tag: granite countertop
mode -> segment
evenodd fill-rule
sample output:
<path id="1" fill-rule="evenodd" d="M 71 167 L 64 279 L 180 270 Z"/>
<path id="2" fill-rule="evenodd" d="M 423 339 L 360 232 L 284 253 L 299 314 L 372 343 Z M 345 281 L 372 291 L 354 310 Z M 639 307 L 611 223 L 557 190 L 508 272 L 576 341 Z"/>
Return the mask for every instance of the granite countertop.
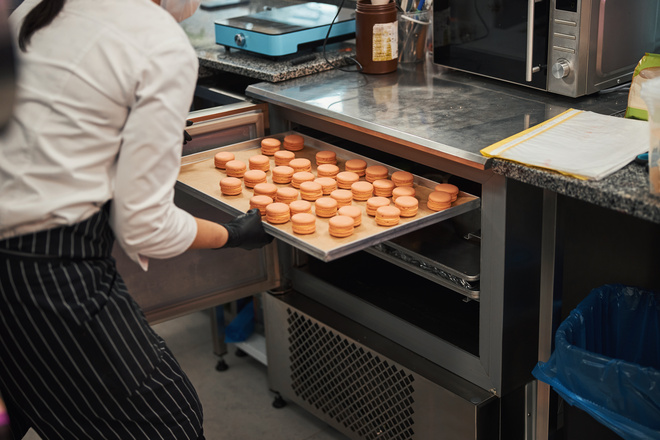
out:
<path id="1" fill-rule="evenodd" d="M 200 77 L 209 76 L 219 71 L 231 73 L 261 81 L 279 82 L 333 69 L 333 66 L 344 66 L 348 64 L 348 58 L 354 57 L 355 51 L 354 40 L 326 45 L 325 56 L 322 46 L 296 54 L 280 57 L 276 59 L 236 49 L 227 49 L 215 42 L 215 21 L 232 17 L 244 16 L 277 5 L 285 6 L 300 2 L 285 0 L 251 0 L 240 5 L 212 10 L 199 8 L 195 14 L 181 23 L 197 53 L 200 66 Z"/>
<path id="2" fill-rule="evenodd" d="M 365 75 L 334 70 L 280 83 L 261 83 L 250 85 L 245 93 L 250 97 L 325 118 L 330 118 L 420 146 L 429 153 L 471 162 L 483 169 L 490 169 L 509 178 L 517 180 L 656 223 L 660 223 L 660 198 L 649 194 L 648 175 L 642 166 L 632 163 L 604 179 L 597 181 L 586 181 L 551 171 L 484 157 L 480 150 L 500 140 L 515 134 L 572 108 L 619 116 L 627 106 L 627 90 L 622 90 L 579 98 L 568 98 L 459 72 L 441 70 L 427 65 L 400 66 L 396 73 L 384 75 Z"/>

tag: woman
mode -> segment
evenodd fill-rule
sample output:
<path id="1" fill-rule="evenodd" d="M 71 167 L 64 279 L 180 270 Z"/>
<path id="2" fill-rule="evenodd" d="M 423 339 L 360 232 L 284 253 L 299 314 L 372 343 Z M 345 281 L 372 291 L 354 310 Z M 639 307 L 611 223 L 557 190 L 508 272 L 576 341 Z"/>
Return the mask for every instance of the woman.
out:
<path id="1" fill-rule="evenodd" d="M 162 340 L 151 330 L 117 272 L 110 254 L 114 237 L 130 257 L 147 270 L 149 258 L 169 258 L 192 248 L 242 247 L 250 250 L 270 242 L 257 212 L 249 212 L 224 226 L 194 217 L 173 205 L 173 187 L 179 170 L 183 129 L 196 82 L 197 60 L 189 40 L 173 18 L 182 20 L 197 8 L 190 0 L 169 0 L 163 5 L 172 15 L 148 0 L 25 0 L 9 18 L 20 50 L 17 99 L 14 115 L 0 141 L 0 392 L 6 404 L 14 437 L 20 439 L 31 426 L 43 439 L 202 439 L 202 410 L 194 389 Z"/>

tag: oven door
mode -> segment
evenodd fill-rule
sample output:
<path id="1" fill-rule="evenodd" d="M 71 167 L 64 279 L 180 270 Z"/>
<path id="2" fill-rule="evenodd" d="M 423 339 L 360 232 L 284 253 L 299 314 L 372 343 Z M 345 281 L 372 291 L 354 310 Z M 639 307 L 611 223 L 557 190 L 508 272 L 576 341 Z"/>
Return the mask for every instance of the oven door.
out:
<path id="1" fill-rule="evenodd" d="M 549 0 L 436 0 L 433 5 L 434 13 L 434 62 L 439 65 L 541 89 L 546 91 L 549 17 Z"/>
<path id="2" fill-rule="evenodd" d="M 277 287 L 280 283 L 276 247 L 274 243 L 262 249 L 247 251 L 241 249 L 193 250 L 171 259 L 150 261 L 149 269 L 146 273 L 135 263 L 129 259 L 119 246 L 115 246 L 113 254 L 117 261 L 117 266 L 132 295 L 142 308 L 148 320 L 153 324 L 193 312 L 223 304 Z M 187 130 L 193 139 L 184 146 L 184 157 L 198 152 L 263 136 L 265 131 L 265 106 L 244 102 L 236 104 L 191 112 L 188 119 L 194 122 Z M 231 220 L 232 216 L 182 191 L 177 183 L 175 194 L 175 204 L 196 216 L 221 223 Z"/>

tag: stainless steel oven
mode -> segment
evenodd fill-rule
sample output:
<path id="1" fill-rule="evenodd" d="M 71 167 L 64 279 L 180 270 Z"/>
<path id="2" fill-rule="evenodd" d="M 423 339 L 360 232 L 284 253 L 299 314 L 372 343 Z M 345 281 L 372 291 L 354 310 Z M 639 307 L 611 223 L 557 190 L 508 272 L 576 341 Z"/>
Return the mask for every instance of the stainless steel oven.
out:
<path id="1" fill-rule="evenodd" d="M 655 0 L 440 0 L 434 2 L 434 62 L 439 65 L 573 97 L 585 95 L 629 81 L 635 66 L 646 52 L 656 53 L 659 45 L 659 3 Z"/>

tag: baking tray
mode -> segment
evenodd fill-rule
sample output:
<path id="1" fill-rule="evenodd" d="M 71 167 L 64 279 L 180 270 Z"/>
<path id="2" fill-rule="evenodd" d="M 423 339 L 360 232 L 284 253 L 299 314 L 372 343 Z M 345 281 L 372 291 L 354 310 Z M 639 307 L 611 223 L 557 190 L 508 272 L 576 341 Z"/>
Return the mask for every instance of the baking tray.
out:
<path id="1" fill-rule="evenodd" d="M 480 207 L 480 199 L 473 195 L 460 191 L 457 199 L 448 210 L 436 212 L 428 210 L 426 203 L 428 195 L 432 191 L 437 182 L 414 175 L 414 180 L 419 206 L 418 214 L 411 218 L 402 218 L 399 225 L 387 227 L 377 225 L 374 218 L 366 214 L 366 202 L 353 201 L 353 205 L 359 206 L 363 210 L 362 223 L 350 237 L 336 238 L 329 235 L 328 228 L 328 219 L 317 218 L 315 234 L 299 235 L 293 233 L 291 222 L 281 225 L 271 225 L 264 220 L 264 227 L 269 234 L 323 261 L 330 261 L 405 234 L 431 224 L 445 220 Z M 219 181 L 226 176 L 225 172 L 214 167 L 214 155 L 220 151 L 229 151 L 235 154 L 236 159 L 244 161 L 247 165 L 249 157 L 261 153 L 260 144 L 262 137 L 239 143 L 208 150 L 183 157 L 177 184 L 177 188 L 231 214 L 237 215 L 249 211 L 249 201 L 253 194 L 252 190 L 244 187 L 241 195 L 233 196 L 225 196 L 220 192 Z M 390 174 L 398 169 L 388 165 L 293 131 L 267 136 L 281 140 L 288 134 L 299 134 L 304 138 L 305 146 L 303 150 L 295 152 L 296 156 L 309 159 L 312 164 L 312 172 L 316 175 L 315 155 L 319 150 L 333 150 L 337 156 L 337 164 L 343 172 L 346 160 L 358 158 L 366 161 L 368 165 L 382 165 L 388 168 Z M 271 172 L 268 171 L 268 182 L 272 183 Z M 271 169 L 275 166 L 271 156 Z"/>

